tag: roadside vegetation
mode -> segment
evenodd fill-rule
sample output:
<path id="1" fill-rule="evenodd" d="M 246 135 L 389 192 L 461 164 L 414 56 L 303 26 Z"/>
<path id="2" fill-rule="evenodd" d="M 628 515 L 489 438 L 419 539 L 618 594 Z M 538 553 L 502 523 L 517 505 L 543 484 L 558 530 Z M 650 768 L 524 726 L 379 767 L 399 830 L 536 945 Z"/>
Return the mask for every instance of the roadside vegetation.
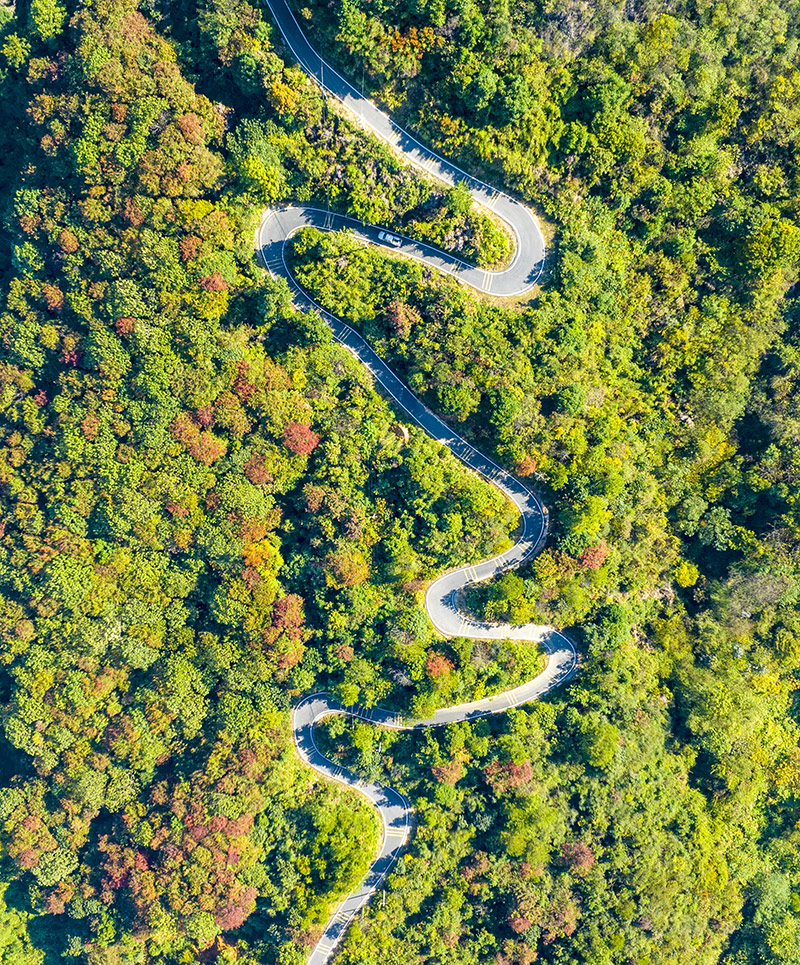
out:
<path id="1" fill-rule="evenodd" d="M 265 204 L 314 202 L 412 233 L 485 264 L 508 256 L 501 236 L 454 191 L 433 191 L 326 106 L 314 86 L 285 60 L 265 14 L 241 0 L 34 0 L 0 12 L 0 175 L 4 230 L 0 237 L 0 528 L 0 959 L 9 965 L 173 965 L 187 960 L 302 965 L 334 902 L 366 871 L 378 837 L 374 817 L 356 796 L 317 782 L 293 754 L 288 711 L 299 695 L 328 686 L 347 704 L 382 702 L 413 713 L 511 686 L 536 672 L 541 657 L 523 646 L 436 641 L 421 604 L 424 584 L 438 572 L 507 547 L 517 522 L 504 500 L 418 431 L 405 433 L 361 369 L 314 318 L 292 310 L 285 286 L 267 279 L 253 261 L 252 234 Z M 770 965 L 800 963 L 797 678 L 800 662 L 799 616 L 797 220 L 798 7 L 728 3 L 625 14 L 612 5 L 365 3 L 304 7 L 310 32 L 434 145 L 545 210 L 556 228 L 548 282 L 535 304 L 513 311 L 478 301 L 452 283 L 340 237 L 304 232 L 291 251 L 300 280 L 365 334 L 434 409 L 540 490 L 553 515 L 551 544 L 529 567 L 470 593 L 470 607 L 490 619 L 569 626 L 584 652 L 580 678 L 546 702 L 486 721 L 406 735 L 331 720 L 323 738 L 347 766 L 405 789 L 419 818 L 409 853 L 347 940 L 345 965 L 592 963 Z"/>
<path id="2" fill-rule="evenodd" d="M 5 220 L 12 243 L 3 251 L 2 384 L 1 690 L 3 707 L 1 807 L 4 903 L 0 908 L 0 946 L 4 963 L 177 961 L 200 953 L 226 956 L 239 939 L 259 961 L 301 962 L 337 898 L 365 872 L 378 841 L 376 816 L 354 795 L 319 785 L 296 758 L 289 739 L 289 706 L 324 678 L 347 703 L 393 699 L 398 708 L 435 703 L 438 693 L 516 679 L 496 662 L 442 679 L 427 650 L 432 637 L 418 598 L 422 582 L 437 571 L 505 546 L 517 520 L 501 498 L 421 433 L 397 434 L 395 418 L 349 354 L 332 344 L 324 326 L 291 310 L 285 288 L 266 279 L 253 258 L 252 230 L 268 192 L 266 131 L 292 142 L 277 113 L 253 123 L 197 91 L 181 72 L 174 47 L 129 0 L 104 0 L 71 12 L 55 4 L 33 3 L 30 16 L 4 26 L 2 96 L 9 122 L 3 128 Z M 317 94 L 289 71 L 309 111 L 321 110 Z M 332 157 L 306 143 L 305 150 L 326 171 Z M 265 48 L 274 84 L 284 66 Z"/>

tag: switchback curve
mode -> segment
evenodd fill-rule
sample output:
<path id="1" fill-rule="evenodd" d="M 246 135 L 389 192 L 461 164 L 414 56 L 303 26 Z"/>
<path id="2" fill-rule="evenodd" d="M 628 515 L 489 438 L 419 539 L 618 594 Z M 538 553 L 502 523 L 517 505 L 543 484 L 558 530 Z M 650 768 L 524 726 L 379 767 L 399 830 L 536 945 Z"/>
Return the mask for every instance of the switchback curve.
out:
<path id="1" fill-rule="evenodd" d="M 266 211 L 255 237 L 258 253 L 268 271 L 286 281 L 299 308 L 316 311 L 329 326 L 335 339 L 353 354 L 406 415 L 467 465 L 496 486 L 514 503 L 520 514 L 522 532 L 508 551 L 475 565 L 456 569 L 434 580 L 426 592 L 426 608 L 434 626 L 445 637 L 528 640 L 541 646 L 548 654 L 547 666 L 536 678 L 500 695 L 439 710 L 429 719 L 407 721 L 382 708 L 343 707 L 328 693 L 316 693 L 301 700 L 293 710 L 293 737 L 301 759 L 326 777 L 360 791 L 379 811 L 383 826 L 381 848 L 362 883 L 341 902 L 307 961 L 309 965 L 325 965 L 332 959 L 351 921 L 381 885 L 410 837 L 411 805 L 403 794 L 378 782 L 363 781 L 325 757 L 314 740 L 314 726 L 330 715 L 346 715 L 390 729 L 419 729 L 489 716 L 537 699 L 571 677 L 577 668 L 577 654 L 570 639 L 552 627 L 531 624 L 519 626 L 478 622 L 457 608 L 458 591 L 517 567 L 539 550 L 547 537 L 548 510 L 525 485 L 467 442 L 422 403 L 355 330 L 317 304 L 295 281 L 285 257 L 286 242 L 306 225 L 323 230 L 348 230 L 367 243 L 381 245 L 377 228 L 344 216 L 308 206 L 291 206 Z M 409 162 L 446 183 L 466 182 L 475 200 L 492 209 L 510 227 L 517 243 L 514 258 L 505 271 L 491 272 L 476 268 L 434 248 L 404 237 L 397 251 L 449 274 L 471 287 L 501 296 L 516 296 L 531 290 L 541 274 L 546 248 L 536 219 L 524 205 L 470 176 L 426 148 L 400 128 L 320 58 L 307 41 L 285 0 L 267 0 L 272 15 L 301 66 L 329 93 L 344 103 L 371 131 L 402 153 Z"/>

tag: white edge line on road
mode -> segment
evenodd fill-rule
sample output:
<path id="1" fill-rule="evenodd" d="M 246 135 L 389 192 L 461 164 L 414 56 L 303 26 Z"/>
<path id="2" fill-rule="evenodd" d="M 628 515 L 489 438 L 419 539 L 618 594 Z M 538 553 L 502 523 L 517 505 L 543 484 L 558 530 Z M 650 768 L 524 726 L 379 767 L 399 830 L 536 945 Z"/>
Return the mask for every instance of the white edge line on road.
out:
<path id="1" fill-rule="evenodd" d="M 566 635 L 552 627 L 532 627 L 530 639 L 539 642 L 548 653 L 548 663 L 536 678 L 494 697 L 438 710 L 426 721 L 403 721 L 396 713 L 375 708 L 350 710 L 334 702 L 328 692 L 318 692 L 302 699 L 292 710 L 292 738 L 301 759 L 327 778 L 353 788 L 377 808 L 381 815 L 382 837 L 379 853 L 357 888 L 344 898 L 326 925 L 310 959 L 323 955 L 319 965 L 324 965 L 335 952 L 351 921 L 384 881 L 409 838 L 412 807 L 405 795 L 378 782 L 366 783 L 322 754 L 313 733 L 317 722 L 336 713 L 395 730 L 435 726 L 494 715 L 539 697 L 573 676 L 579 663 L 574 645 Z M 446 636 L 449 632 L 437 624 L 427 604 L 436 585 L 462 575 L 462 587 L 516 567 L 536 553 L 548 533 L 548 511 L 528 487 L 474 447 L 427 408 L 354 329 L 319 305 L 294 279 L 285 258 L 286 243 L 299 228 L 281 234 L 281 274 L 333 329 L 333 337 L 347 348 L 398 405 L 421 429 L 445 446 L 465 464 L 499 489 L 519 509 L 523 529 L 513 547 L 496 557 L 443 574 L 428 587 L 425 604 L 436 630 Z M 410 258 L 437 268 L 478 291 L 503 278 L 516 267 L 522 247 L 517 227 L 494 208 L 502 199 L 531 223 L 541 244 L 542 253 L 535 279 L 521 291 L 501 294 L 508 297 L 525 294 L 538 282 L 544 268 L 545 242 L 537 221 L 528 208 L 436 154 L 370 104 L 388 126 L 387 135 L 346 104 L 367 128 L 415 166 L 450 184 L 463 179 L 477 202 L 493 210 L 513 232 L 517 247 L 511 264 L 501 272 L 486 272 L 421 242 L 401 236 L 408 245 L 421 247 L 423 253 L 403 252 Z M 324 84 L 322 73 L 326 68 L 357 102 L 370 103 L 336 70 L 323 62 L 308 42 L 292 10 L 283 3 L 300 37 L 318 60 L 321 76 L 316 77 L 316 65 L 308 65 L 283 31 L 287 45 L 307 73 L 332 97 L 341 98 Z M 265 261 L 264 232 L 271 217 L 280 228 L 279 213 L 289 208 L 266 210 L 254 236 L 264 267 L 274 276 L 278 266 Z M 377 804 L 378 791 L 385 797 L 393 795 L 402 804 L 403 829 L 389 828 L 388 809 Z M 359 232 L 359 222 L 349 216 L 307 208 L 324 216 L 321 228 L 331 230 L 334 222 L 351 223 L 360 240 L 375 245 L 375 241 Z M 434 429 L 404 404 L 380 373 L 382 367 L 433 423 Z M 550 640 L 558 637 L 571 657 L 568 666 L 549 673 L 555 649 Z M 461 629 L 474 638 L 487 629 L 462 616 Z M 298 724 L 298 714 L 318 700 L 323 708 L 302 724 Z M 402 149 L 400 140 L 406 137 L 426 160 L 422 163 Z M 375 883 L 367 889 L 366 884 L 380 860 L 388 862 Z M 266 0 L 277 25 L 281 27 L 276 0 Z M 301 738 L 310 740 L 314 762 L 301 747 Z M 477 273 L 481 283 L 474 284 L 462 272 Z M 535 538 L 528 538 L 533 519 L 539 528 Z M 348 913 L 343 908 L 357 896 L 358 900 Z M 388 838 L 397 839 L 398 843 L 387 851 Z M 343 332 L 347 342 L 337 336 L 335 326 Z M 442 259 L 456 267 L 442 267 Z M 440 170 L 431 173 L 430 162 Z M 514 552 L 523 544 L 521 556 Z M 336 935 L 329 934 L 336 925 Z"/>

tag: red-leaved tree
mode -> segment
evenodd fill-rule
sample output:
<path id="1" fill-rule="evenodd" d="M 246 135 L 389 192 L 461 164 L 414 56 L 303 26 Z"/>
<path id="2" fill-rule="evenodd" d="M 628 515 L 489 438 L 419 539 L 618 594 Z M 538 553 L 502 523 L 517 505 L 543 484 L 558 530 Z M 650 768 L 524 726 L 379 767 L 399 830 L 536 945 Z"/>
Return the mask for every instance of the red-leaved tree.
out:
<path id="1" fill-rule="evenodd" d="M 320 436 L 311 430 L 309 426 L 298 422 L 292 421 L 287 424 L 283 433 L 283 440 L 286 446 L 294 453 L 298 455 L 307 456 L 311 454 L 320 442 Z"/>
<path id="2" fill-rule="evenodd" d="M 599 569 L 606 561 L 611 550 L 605 540 L 601 540 L 596 546 L 590 547 L 584 550 L 579 559 L 581 565 L 584 569 L 593 570 Z"/>

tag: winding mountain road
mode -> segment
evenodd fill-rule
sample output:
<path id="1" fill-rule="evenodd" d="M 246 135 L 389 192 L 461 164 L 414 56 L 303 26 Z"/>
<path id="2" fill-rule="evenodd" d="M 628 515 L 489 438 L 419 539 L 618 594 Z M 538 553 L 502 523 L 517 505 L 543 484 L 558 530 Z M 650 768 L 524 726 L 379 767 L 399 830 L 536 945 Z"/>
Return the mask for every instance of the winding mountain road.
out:
<path id="1" fill-rule="evenodd" d="M 471 445 L 424 405 L 352 328 L 317 304 L 296 282 L 285 260 L 286 242 L 305 225 L 331 231 L 347 229 L 367 243 L 385 246 L 378 235 L 380 228 L 307 205 L 267 210 L 257 231 L 256 245 L 264 265 L 273 275 L 286 279 L 298 308 L 317 311 L 339 341 L 368 369 L 374 379 L 411 420 L 505 494 L 520 511 L 521 533 L 512 548 L 491 559 L 452 571 L 435 580 L 426 591 L 426 609 L 435 628 L 445 637 L 529 640 L 548 652 L 547 666 L 536 678 L 497 696 L 438 710 L 427 720 L 405 720 L 382 708 L 343 707 L 328 693 L 316 693 L 301 700 L 293 710 L 293 736 L 301 758 L 322 775 L 360 791 L 379 811 L 383 825 L 381 848 L 362 883 L 338 906 L 308 960 L 308 965 L 325 965 L 333 957 L 352 919 L 379 888 L 410 837 L 411 805 L 403 794 L 378 782 L 365 782 L 325 757 L 316 744 L 313 729 L 322 718 L 343 714 L 389 729 L 419 729 L 489 716 L 537 699 L 574 675 L 578 659 L 572 642 L 555 628 L 531 624 L 518 626 L 478 622 L 457 608 L 459 590 L 517 567 L 542 548 L 549 523 L 546 509 L 525 485 Z M 534 214 L 516 200 L 475 179 L 426 148 L 398 126 L 320 58 L 308 42 L 285 0 L 266 0 L 274 19 L 299 64 L 330 94 L 345 104 L 368 129 L 400 152 L 413 165 L 447 184 L 465 181 L 476 201 L 493 210 L 508 225 L 516 239 L 516 253 L 509 267 L 499 272 L 484 271 L 431 247 L 404 237 L 398 251 L 451 275 L 471 287 L 500 296 L 518 296 L 531 290 L 541 274 L 546 249 Z"/>

